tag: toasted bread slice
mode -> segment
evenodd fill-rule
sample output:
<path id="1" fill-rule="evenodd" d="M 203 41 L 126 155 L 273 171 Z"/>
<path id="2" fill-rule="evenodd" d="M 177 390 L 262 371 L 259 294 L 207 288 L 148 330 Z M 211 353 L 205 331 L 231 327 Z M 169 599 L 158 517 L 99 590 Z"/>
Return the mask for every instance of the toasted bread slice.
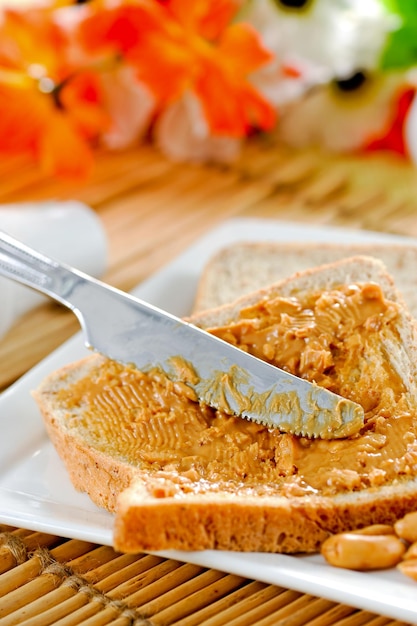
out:
<path id="1" fill-rule="evenodd" d="M 292 275 L 297 272 L 346 258 L 359 255 L 371 256 L 382 261 L 394 279 L 396 286 L 403 296 L 412 315 L 417 318 L 417 290 L 414 278 L 417 265 L 417 245 L 397 243 L 341 243 L 305 242 L 250 242 L 244 241 L 231 244 L 221 249 L 206 263 L 199 281 L 193 309 L 196 313 L 230 303 L 244 295 L 268 286 Z"/>
<path id="2" fill-rule="evenodd" d="M 272 345 L 283 329 L 290 344 L 298 346 L 299 352 L 280 364 L 290 370 L 303 369 L 300 364 L 309 365 L 301 374 L 365 404 L 367 424 L 358 436 L 336 441 L 312 440 L 283 434 L 237 417 L 228 416 L 188 399 L 185 386 L 170 381 L 160 372 L 145 374 L 95 355 L 51 374 L 34 393 L 49 434 L 65 464 L 75 488 L 87 492 L 95 503 L 115 512 L 114 546 L 121 551 L 180 549 L 189 550 L 214 549 L 292 553 L 317 551 L 328 534 L 376 523 L 391 523 L 417 507 L 417 362 L 415 325 L 383 264 L 371 258 L 359 257 L 306 271 L 228 305 L 190 318 L 192 322 L 221 336 L 227 332 L 238 345 L 242 337 L 248 350 L 259 344 L 257 332 L 264 333 L 265 309 L 273 332 L 267 335 Z M 317 360 L 305 358 L 313 345 Z M 274 363 L 281 356 L 275 353 L 268 358 Z"/>

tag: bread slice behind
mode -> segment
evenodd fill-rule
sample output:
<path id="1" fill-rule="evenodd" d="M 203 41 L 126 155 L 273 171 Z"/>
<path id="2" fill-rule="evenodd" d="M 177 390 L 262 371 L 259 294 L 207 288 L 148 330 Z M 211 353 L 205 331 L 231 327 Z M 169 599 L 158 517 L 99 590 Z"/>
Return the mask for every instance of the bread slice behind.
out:
<path id="1" fill-rule="evenodd" d="M 370 243 L 292 242 L 261 242 L 239 241 L 221 249 L 208 260 L 199 280 L 192 312 L 196 313 L 230 303 L 242 296 L 282 280 L 298 272 L 354 256 L 362 255 L 374 257 L 382 261 L 393 278 L 397 288 L 402 294 L 412 315 L 417 318 L 417 285 L 415 281 L 417 262 L 417 245 L 396 243 Z"/>

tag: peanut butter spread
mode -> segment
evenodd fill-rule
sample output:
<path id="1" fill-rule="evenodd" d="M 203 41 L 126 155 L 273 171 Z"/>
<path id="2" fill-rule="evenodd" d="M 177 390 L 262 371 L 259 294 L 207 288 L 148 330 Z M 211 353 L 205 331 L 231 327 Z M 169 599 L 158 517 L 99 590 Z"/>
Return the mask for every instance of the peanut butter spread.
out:
<path id="1" fill-rule="evenodd" d="M 417 474 L 417 419 L 409 407 L 410 396 L 391 362 L 389 344 L 400 344 L 397 328 L 398 306 L 385 299 L 379 286 L 368 283 L 347 286 L 307 296 L 264 300 L 241 311 L 240 318 L 227 326 L 210 329 L 212 333 L 296 375 L 314 382 L 361 404 L 365 410 L 365 426 L 359 434 L 344 439 L 328 441 L 294 436 L 232 416 L 198 403 L 193 392 L 186 384 L 172 382 L 160 371 L 146 373 L 108 361 L 96 369 L 87 377 L 59 391 L 59 400 L 67 410 L 67 427 L 76 429 L 90 445 L 136 467 L 155 472 L 154 496 L 172 495 L 172 491 L 157 487 L 166 475 L 177 476 L 178 496 L 183 491 L 246 490 L 250 493 L 299 496 L 311 493 L 328 495 L 390 483 L 400 476 Z"/>

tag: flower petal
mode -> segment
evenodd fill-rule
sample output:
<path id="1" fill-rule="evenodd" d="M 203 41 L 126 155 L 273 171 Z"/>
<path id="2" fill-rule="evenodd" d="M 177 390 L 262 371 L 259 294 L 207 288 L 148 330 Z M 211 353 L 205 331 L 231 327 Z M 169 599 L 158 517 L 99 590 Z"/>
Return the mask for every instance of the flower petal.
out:
<path id="1" fill-rule="evenodd" d="M 143 135 L 150 124 L 155 105 L 154 99 L 147 87 L 137 81 L 133 69 L 129 67 L 123 67 L 117 71 L 103 74 L 101 78 L 102 89 L 106 107 L 111 119 L 110 127 L 103 133 L 103 140 L 106 146 L 112 149 L 120 149 L 129 145 Z"/>
<path id="2" fill-rule="evenodd" d="M 41 166 L 48 174 L 53 174 L 60 177 L 77 178 L 84 178 L 90 174 L 93 166 L 93 157 L 91 149 L 87 141 L 83 139 L 66 117 L 60 113 L 55 113 L 51 118 L 43 133 L 39 138 L 38 155 Z"/>
<path id="3" fill-rule="evenodd" d="M 218 39 L 231 21 L 241 4 L 235 0 L 196 0 L 192 2 L 188 0 L 169 0 L 165 4 L 166 8 L 183 27 L 184 29 L 194 32 L 203 38 L 209 41 L 214 41 Z"/>
<path id="4" fill-rule="evenodd" d="M 273 60 L 273 54 L 262 46 L 256 31 L 246 24 L 234 24 L 225 30 L 221 38 L 218 53 L 225 61 L 229 58 L 235 72 L 240 72 L 245 76 L 257 69 L 261 66 Z"/>
<path id="5" fill-rule="evenodd" d="M 0 119 L 0 150 L 14 153 L 25 152 L 35 152 L 37 143 L 37 137 L 43 132 L 45 125 L 45 120 L 49 118 L 50 110 L 44 100 L 35 92 L 29 92 L 25 89 L 14 88 L 0 83 L 0 101 L 8 104 L 2 108 Z"/>
<path id="6" fill-rule="evenodd" d="M 394 107 L 392 118 L 387 121 L 387 125 L 384 130 L 371 139 L 364 148 L 369 151 L 382 150 L 387 150 L 404 156 L 408 154 L 407 128 L 406 124 L 409 112 L 415 100 L 416 91 L 416 87 L 405 87 L 399 95 Z"/>
<path id="7" fill-rule="evenodd" d="M 155 137 L 157 144 L 164 154 L 173 160 L 178 162 L 189 161 L 197 163 L 214 161 L 212 162 L 227 163 L 232 162 L 238 155 L 241 145 L 240 140 L 236 138 L 213 136 L 210 132 L 200 105 L 197 99 L 191 94 L 187 94 L 182 99 L 177 101 L 164 110 L 155 127 Z"/>
<path id="8" fill-rule="evenodd" d="M 228 135 L 235 137 L 241 137 L 247 134 L 251 127 L 266 129 L 272 128 L 275 122 L 275 112 L 270 104 L 246 81 L 239 81 L 235 82 L 219 66 L 213 65 L 209 71 L 205 72 L 197 82 L 195 91 L 200 99 L 210 127 L 215 134 Z"/>
<path id="9" fill-rule="evenodd" d="M 104 111 L 102 102 L 101 89 L 98 76 L 90 72 L 81 72 L 66 82 L 59 92 L 59 103 L 62 107 L 62 112 L 68 116 L 78 128 L 80 133 L 85 137 L 89 137 L 94 138 L 101 132 L 108 128 L 110 124 L 110 116 Z"/>
<path id="10" fill-rule="evenodd" d="M 99 3 L 92 2 L 90 8 L 90 15 L 79 24 L 78 36 L 86 50 L 96 53 L 99 49 L 112 50 L 125 55 L 131 50 L 141 45 L 143 34 L 151 29 L 157 28 L 159 23 L 160 11 L 158 3 L 150 0 L 139 0 L 132 4 L 123 4 L 113 7 L 104 7 Z"/>

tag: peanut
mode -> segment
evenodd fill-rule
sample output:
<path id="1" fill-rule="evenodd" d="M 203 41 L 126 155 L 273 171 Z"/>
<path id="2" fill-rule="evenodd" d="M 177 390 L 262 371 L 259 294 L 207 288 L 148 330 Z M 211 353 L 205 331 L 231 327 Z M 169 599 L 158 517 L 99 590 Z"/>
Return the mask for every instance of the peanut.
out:
<path id="1" fill-rule="evenodd" d="M 398 564 L 401 560 L 406 549 L 404 544 L 399 538 L 394 535 L 369 535 L 351 532 L 337 534 L 330 537 L 322 544 L 321 552 L 327 562 L 333 566 L 361 571 L 365 571 L 390 568 Z"/>
<path id="2" fill-rule="evenodd" d="M 401 561 L 396 567 L 405 575 L 411 578 L 417 582 L 417 559 L 415 558 Z"/>
<path id="3" fill-rule="evenodd" d="M 417 559 L 417 542 L 413 542 L 408 548 L 406 552 L 403 557 L 403 559 Z"/>
<path id="4" fill-rule="evenodd" d="M 368 526 L 350 531 L 356 534 L 369 535 L 391 535 L 396 534 L 392 525 L 386 524 L 374 524 Z"/>
<path id="5" fill-rule="evenodd" d="M 413 543 L 417 541 L 417 511 L 415 512 L 409 513 L 395 523 L 394 526 L 395 531 L 398 536 L 410 543 Z"/>

